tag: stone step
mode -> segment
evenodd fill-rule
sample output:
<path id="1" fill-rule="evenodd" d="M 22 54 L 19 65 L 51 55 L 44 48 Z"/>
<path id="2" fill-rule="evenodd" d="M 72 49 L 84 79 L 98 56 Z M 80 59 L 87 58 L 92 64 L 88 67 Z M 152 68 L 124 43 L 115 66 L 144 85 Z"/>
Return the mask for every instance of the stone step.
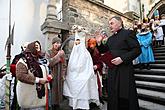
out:
<path id="1" fill-rule="evenodd" d="M 155 56 L 155 58 L 154 56 L 155 60 L 165 60 L 165 56 Z"/>
<path id="2" fill-rule="evenodd" d="M 155 62 L 150 64 L 150 70 L 144 69 L 140 70 L 139 67 L 139 65 L 134 65 L 135 69 L 136 86 L 137 88 L 138 96 L 139 100 L 140 110 L 165 110 L 165 45 L 162 46 L 157 48 L 153 48 L 154 52 L 155 60 Z"/>
<path id="3" fill-rule="evenodd" d="M 165 92 L 165 83 L 152 82 L 144 81 L 136 81 L 136 84 L 137 88 L 145 89 L 149 90 L 153 90 L 163 92 Z"/>
<path id="4" fill-rule="evenodd" d="M 158 104 L 151 102 L 139 99 L 138 102 L 139 102 L 140 110 L 165 110 L 165 106 L 160 104 Z"/>
<path id="5" fill-rule="evenodd" d="M 154 56 L 165 56 L 165 53 L 154 53 Z"/>
<path id="6" fill-rule="evenodd" d="M 165 64 L 150 64 L 150 68 L 153 69 L 165 69 Z"/>
<path id="7" fill-rule="evenodd" d="M 136 81 L 145 81 L 154 82 L 165 83 L 165 76 L 155 75 L 149 75 L 139 74 L 135 74 Z"/>
<path id="8" fill-rule="evenodd" d="M 160 46 L 162 47 L 154 47 L 153 50 L 164 50 L 165 49 L 165 45 Z"/>
<path id="9" fill-rule="evenodd" d="M 154 63 L 157 64 L 165 64 L 165 60 L 160 59 L 158 60 L 156 59 Z"/>
<path id="10" fill-rule="evenodd" d="M 159 49 L 152 51 L 155 53 L 164 53 L 165 52 L 165 48 L 163 49 Z"/>
<path id="11" fill-rule="evenodd" d="M 165 92 L 161 92 L 150 90 L 143 89 L 139 88 L 137 88 L 138 98 L 143 100 L 148 101 L 159 104 L 164 105 L 165 105 Z"/>
<path id="12" fill-rule="evenodd" d="M 159 63 L 160 60 L 155 60 L 158 62 L 150 63 L 150 69 L 165 69 L 165 63 Z M 140 68 L 140 64 L 135 64 L 134 67 L 135 69 L 139 69 Z"/>
<path id="13" fill-rule="evenodd" d="M 137 68 L 135 69 L 133 70 L 135 70 L 135 74 L 139 74 L 148 75 L 160 75 L 165 76 L 165 69 L 149 69 L 151 70 L 143 69 L 141 70 Z"/>

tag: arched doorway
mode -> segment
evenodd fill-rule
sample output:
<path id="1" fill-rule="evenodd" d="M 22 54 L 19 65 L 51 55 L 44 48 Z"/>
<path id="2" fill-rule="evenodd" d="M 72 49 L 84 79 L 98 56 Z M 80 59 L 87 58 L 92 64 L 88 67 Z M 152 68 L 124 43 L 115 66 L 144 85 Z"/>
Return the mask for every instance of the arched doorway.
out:
<path id="1" fill-rule="evenodd" d="M 159 15 L 164 14 L 165 14 L 165 0 L 160 0 L 159 2 L 154 5 L 150 11 L 149 10 L 148 18 L 153 18 L 153 14 L 155 10 L 158 10 L 159 11 Z"/>

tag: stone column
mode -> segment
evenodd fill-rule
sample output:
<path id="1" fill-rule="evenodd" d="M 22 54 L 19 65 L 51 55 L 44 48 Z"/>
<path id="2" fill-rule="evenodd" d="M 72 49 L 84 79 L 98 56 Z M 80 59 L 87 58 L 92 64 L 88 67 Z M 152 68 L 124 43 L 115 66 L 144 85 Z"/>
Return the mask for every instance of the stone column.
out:
<path id="1" fill-rule="evenodd" d="M 41 26 L 41 30 L 45 37 L 45 50 L 48 50 L 50 48 L 51 44 L 51 42 L 53 38 L 58 36 L 58 34 L 61 34 L 61 30 L 68 30 L 68 25 L 67 27 L 66 23 L 58 21 L 56 14 L 56 0 L 49 0 L 47 7 L 47 15 L 45 21 Z"/>
<path id="2" fill-rule="evenodd" d="M 46 20 L 57 20 L 56 11 L 56 0 L 49 0 L 47 7 L 47 16 Z"/>
<path id="3" fill-rule="evenodd" d="M 58 36 L 59 33 L 60 35 L 61 29 L 57 29 L 54 22 L 58 22 L 56 14 L 56 0 L 49 0 L 48 2 L 47 9 L 47 13 L 46 18 L 44 23 L 41 27 L 41 30 L 45 37 L 45 50 L 48 50 L 51 46 L 51 42 L 53 38 Z"/>

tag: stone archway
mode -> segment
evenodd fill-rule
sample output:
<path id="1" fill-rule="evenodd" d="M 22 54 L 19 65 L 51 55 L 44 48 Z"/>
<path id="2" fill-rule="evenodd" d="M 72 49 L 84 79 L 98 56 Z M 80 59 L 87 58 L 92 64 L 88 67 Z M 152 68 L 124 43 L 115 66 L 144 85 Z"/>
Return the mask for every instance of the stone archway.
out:
<path id="1" fill-rule="evenodd" d="M 165 0 L 160 0 L 159 2 L 155 4 L 149 12 L 148 17 L 148 18 L 152 18 L 153 16 L 153 14 L 155 10 L 159 10 L 159 13 L 160 15 L 164 13 L 165 15 Z"/>

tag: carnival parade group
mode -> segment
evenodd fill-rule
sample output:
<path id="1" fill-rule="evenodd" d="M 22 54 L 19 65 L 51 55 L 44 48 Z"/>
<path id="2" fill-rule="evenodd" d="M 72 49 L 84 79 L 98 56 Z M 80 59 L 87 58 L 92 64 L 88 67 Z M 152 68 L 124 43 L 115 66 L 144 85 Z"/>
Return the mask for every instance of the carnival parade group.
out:
<path id="1" fill-rule="evenodd" d="M 135 21 L 132 28 L 128 29 L 125 29 L 122 19 L 118 16 L 114 16 L 109 19 L 109 28 L 112 34 L 111 36 L 107 35 L 105 31 L 101 30 L 95 32 L 94 37 L 87 38 L 87 36 L 85 28 L 77 25 L 73 25 L 72 31 L 74 35 L 74 41 L 70 55 L 67 61 L 65 52 L 61 46 L 63 42 L 60 36 L 53 37 L 51 41 L 51 48 L 44 52 L 43 51 L 41 43 L 38 41 L 26 42 L 21 46 L 22 50 L 20 54 L 17 54 L 10 65 L 10 69 L 12 74 L 14 85 L 12 88 L 12 97 L 10 101 L 10 110 L 62 110 L 61 104 L 64 100 L 68 100 L 69 110 L 103 110 L 102 106 L 106 104 L 105 110 L 139 110 L 139 106 L 135 81 L 134 72 L 134 65 L 139 65 L 139 69 L 150 69 L 150 64 L 155 62 L 153 51 L 153 48 L 162 46 L 164 43 L 164 37 L 165 15 L 160 16 L 155 14 L 154 19 L 143 18 L 143 21 Z"/>

